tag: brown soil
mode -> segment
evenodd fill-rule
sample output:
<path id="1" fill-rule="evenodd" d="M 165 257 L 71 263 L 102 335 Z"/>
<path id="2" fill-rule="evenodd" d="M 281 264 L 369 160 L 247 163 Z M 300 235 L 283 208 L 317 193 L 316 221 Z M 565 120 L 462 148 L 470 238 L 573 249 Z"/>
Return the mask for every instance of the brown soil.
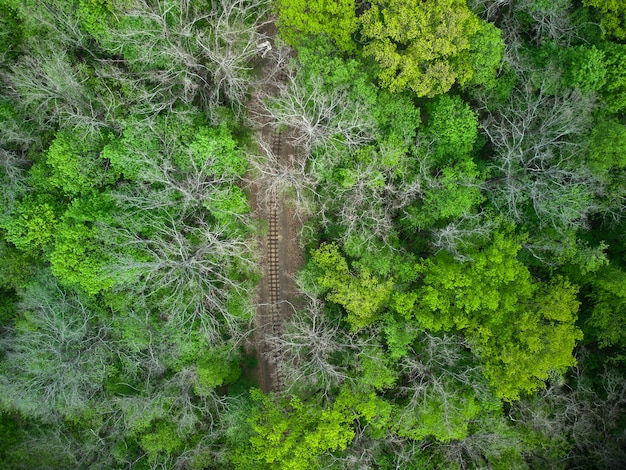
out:
<path id="1" fill-rule="evenodd" d="M 298 304 L 298 294 L 294 282 L 295 275 L 304 262 L 304 251 L 298 242 L 298 237 L 302 224 L 285 194 L 271 194 L 268 190 L 272 184 L 265 179 L 253 178 L 250 183 L 251 201 L 254 217 L 262 229 L 257 239 L 261 253 L 261 266 L 262 278 L 258 285 L 255 298 L 256 312 L 252 342 L 248 345 L 254 352 L 258 361 L 256 375 L 260 388 L 265 392 L 278 391 L 283 387 L 278 365 L 278 351 L 273 350 L 268 341 L 269 337 L 279 334 L 285 321 L 290 318 Z M 285 132 L 279 132 L 263 113 L 260 102 L 261 92 L 253 93 L 249 105 L 249 109 L 255 122 L 257 138 L 270 144 L 271 149 L 281 163 L 292 164 L 296 150 L 285 138 Z M 275 67 L 270 54 L 259 66 L 265 72 Z M 277 92 L 277 86 L 267 85 L 262 92 L 272 94 Z M 272 28 L 266 32 L 272 38 L 276 35 Z"/>

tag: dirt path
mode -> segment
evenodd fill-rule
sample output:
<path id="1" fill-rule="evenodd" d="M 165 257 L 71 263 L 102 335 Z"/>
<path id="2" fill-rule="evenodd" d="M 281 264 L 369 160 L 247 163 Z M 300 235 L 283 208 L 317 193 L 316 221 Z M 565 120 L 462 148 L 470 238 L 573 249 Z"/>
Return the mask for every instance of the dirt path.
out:
<path id="1" fill-rule="evenodd" d="M 304 253 L 298 242 L 298 234 L 302 226 L 287 196 L 276 191 L 272 179 L 266 177 L 255 177 L 251 182 L 251 201 L 254 217 L 265 230 L 257 238 L 262 253 L 261 264 L 262 278 L 257 288 L 254 333 L 251 345 L 258 361 L 257 376 L 260 388 L 266 392 L 281 390 L 282 380 L 277 366 L 279 352 L 271 348 L 269 340 L 272 336 L 279 335 L 284 323 L 293 313 L 298 304 L 298 296 L 294 283 L 294 278 L 304 259 Z M 267 144 L 275 163 L 290 166 L 299 157 L 296 150 L 285 137 L 286 132 L 279 132 L 264 114 L 261 102 L 264 94 L 275 94 L 279 89 L 274 85 L 268 84 L 265 89 L 255 92 L 251 98 L 249 108 L 255 122 L 257 139 Z M 276 70 L 271 55 L 261 64 L 265 74 L 269 70 Z M 268 37 L 274 38 L 276 31 L 269 31 Z M 278 74 L 278 81 L 286 78 Z"/>

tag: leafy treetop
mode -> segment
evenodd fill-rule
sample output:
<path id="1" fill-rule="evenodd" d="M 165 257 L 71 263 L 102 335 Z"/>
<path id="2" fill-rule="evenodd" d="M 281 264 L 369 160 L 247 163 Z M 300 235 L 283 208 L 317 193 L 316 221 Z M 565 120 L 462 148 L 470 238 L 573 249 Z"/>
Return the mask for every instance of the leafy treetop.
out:
<path id="1" fill-rule="evenodd" d="M 492 27 L 481 21 L 467 6 L 464 0 L 376 0 L 366 12 L 359 18 L 363 25 L 362 35 L 366 43 L 363 50 L 365 56 L 373 57 L 379 65 L 378 77 L 382 86 L 388 88 L 394 93 L 409 88 L 418 95 L 431 97 L 446 92 L 456 83 L 463 85 L 470 82 L 474 76 L 474 67 L 497 66 L 499 53 L 494 56 L 480 60 L 471 56 L 494 50 L 484 45 L 486 41 L 497 50 L 502 51 L 502 42 Z M 491 74 L 481 69 L 478 76 L 486 80 Z M 474 37 L 481 49 L 474 52 Z"/>
<path id="2" fill-rule="evenodd" d="M 558 277 L 547 283 L 535 281 L 526 266 L 516 258 L 521 245 L 518 241 L 502 233 L 497 233 L 490 245 L 474 253 L 472 262 L 460 263 L 447 253 L 442 252 L 422 262 L 418 267 L 423 276 L 423 285 L 418 293 L 418 306 L 414 315 L 420 326 L 432 330 L 456 328 L 463 331 L 475 350 L 485 363 L 485 373 L 499 397 L 509 401 L 518 399 L 521 393 L 531 392 L 540 387 L 552 371 L 563 372 L 575 363 L 572 353 L 576 340 L 582 339 L 582 334 L 575 324 L 579 303 L 576 298 L 578 288 L 564 279 Z"/>

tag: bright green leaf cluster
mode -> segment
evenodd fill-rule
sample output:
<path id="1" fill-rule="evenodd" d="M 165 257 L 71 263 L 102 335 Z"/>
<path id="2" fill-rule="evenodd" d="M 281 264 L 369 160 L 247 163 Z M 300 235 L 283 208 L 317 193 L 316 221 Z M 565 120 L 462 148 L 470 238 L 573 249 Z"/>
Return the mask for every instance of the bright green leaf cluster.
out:
<path id="1" fill-rule="evenodd" d="M 363 328 L 375 321 L 380 310 L 390 297 L 393 285 L 391 280 L 381 282 L 365 270 L 356 275 L 351 273 L 347 261 L 343 258 L 336 244 L 324 244 L 312 253 L 313 263 L 320 269 L 321 273 L 317 280 L 326 289 L 331 290 L 327 295 L 328 299 L 341 305 L 346 309 L 347 315 L 346 319 L 354 329 Z"/>
<path id="2" fill-rule="evenodd" d="M 583 5 L 596 8 L 601 14 L 601 20 L 600 24 L 605 34 L 612 36 L 618 39 L 626 39 L 626 4 L 621 0 L 583 0 Z"/>
<path id="3" fill-rule="evenodd" d="M 575 363 L 572 352 L 577 340 L 583 338 L 575 323 L 579 303 L 576 298 L 578 288 L 565 280 L 556 280 L 550 284 L 543 284 L 533 280 L 528 269 L 515 257 L 521 247 L 515 239 L 497 233 L 491 245 L 474 254 L 472 262 L 462 263 L 454 260 L 451 256 L 441 253 L 423 262 L 422 267 L 424 285 L 420 291 L 420 309 L 415 318 L 425 329 L 449 329 L 451 324 L 463 331 L 475 350 L 485 363 L 486 375 L 498 396 L 506 400 L 517 400 L 521 393 L 531 392 L 542 386 L 542 381 L 547 379 L 551 371 L 563 372 Z"/>
<path id="4" fill-rule="evenodd" d="M 307 470 L 315 467 L 316 460 L 324 452 L 345 449 L 354 436 L 352 424 L 356 416 L 344 400 L 338 400 L 323 409 L 316 402 L 306 403 L 295 397 L 277 402 L 270 396 L 264 396 L 260 391 L 252 390 L 252 398 L 259 403 L 249 420 L 256 434 L 250 440 L 256 461 L 262 465 L 289 470 Z"/>
<path id="5" fill-rule="evenodd" d="M 355 0 L 347 0 L 332 1 L 324 0 L 278 0 L 277 5 L 279 13 L 279 27 L 282 37 L 292 46 L 298 44 L 303 36 L 309 36 L 313 37 L 324 34 L 333 39 L 341 50 L 351 52 L 355 50 L 355 44 L 351 35 L 356 31 L 358 24 L 355 12 Z"/>
<path id="6" fill-rule="evenodd" d="M 494 28 L 483 23 L 468 8 L 464 0 L 425 1 L 417 0 L 376 0 L 359 18 L 362 24 L 362 34 L 365 40 L 364 55 L 375 59 L 379 66 L 378 77 L 382 86 L 394 92 L 411 89 L 419 96 L 431 97 L 446 92 L 456 83 L 463 85 L 475 78 L 474 83 L 493 81 L 503 45 Z M 475 77 L 474 67 L 483 67 Z M 481 48 L 485 43 L 489 43 L 490 48 Z M 486 55 L 472 57 L 473 53 Z M 479 37 L 473 39 L 480 32 Z"/>

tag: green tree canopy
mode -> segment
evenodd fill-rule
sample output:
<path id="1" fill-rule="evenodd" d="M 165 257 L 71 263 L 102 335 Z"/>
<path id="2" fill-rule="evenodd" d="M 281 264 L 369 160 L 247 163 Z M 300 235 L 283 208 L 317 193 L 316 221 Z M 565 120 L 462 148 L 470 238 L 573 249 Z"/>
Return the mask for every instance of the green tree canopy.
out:
<path id="1" fill-rule="evenodd" d="M 603 103 L 606 109 L 611 112 L 622 112 L 626 107 L 626 45 L 609 42 L 602 44 L 600 48 L 605 53 L 606 79 L 603 86 L 600 91 L 603 99 Z"/>
<path id="2" fill-rule="evenodd" d="M 593 305 L 588 323 L 593 329 L 593 333 L 598 340 L 601 347 L 619 346 L 626 347 L 626 274 L 622 269 L 612 266 L 605 266 L 596 273 L 588 278 L 591 282 L 591 291 L 588 296 Z"/>
<path id="3" fill-rule="evenodd" d="M 392 289 L 392 280 L 381 282 L 364 269 L 358 273 L 352 273 L 347 262 L 335 244 L 325 244 L 312 253 L 313 263 L 320 269 L 321 273 L 317 280 L 320 285 L 330 291 L 327 295 L 328 299 L 343 306 L 347 313 L 347 320 L 354 329 L 362 328 L 372 323 L 376 318 L 381 309 L 390 296 Z"/>
<path id="4" fill-rule="evenodd" d="M 438 167 L 469 157 L 472 151 L 478 136 L 478 121 L 476 115 L 460 97 L 455 95 L 443 95 L 428 103 L 425 108 L 428 117 L 423 130 L 423 136 L 432 149 L 433 157 Z"/>
<path id="5" fill-rule="evenodd" d="M 67 197 L 72 198 L 82 194 L 89 194 L 106 184 L 114 182 L 117 178 L 113 172 L 108 172 L 104 160 L 100 158 L 100 151 L 106 139 L 105 134 L 92 139 L 87 139 L 75 132 L 60 131 L 56 135 L 46 154 L 44 160 L 34 165 L 31 171 L 32 184 Z"/>
<path id="6" fill-rule="evenodd" d="M 349 396 L 345 396 L 324 408 L 313 402 L 306 403 L 295 397 L 288 400 L 281 400 L 277 403 L 272 396 L 264 396 L 260 391 L 252 389 L 252 398 L 259 403 L 249 420 L 256 433 L 250 440 L 256 461 L 261 464 L 261 468 L 279 468 L 287 470 L 303 470 L 314 468 L 317 458 L 326 451 L 345 449 L 354 436 L 353 421 L 357 417 L 348 400 Z"/>
<path id="7" fill-rule="evenodd" d="M 583 5 L 593 7 L 599 11 L 601 15 L 601 20 L 600 24 L 605 34 L 612 36 L 618 39 L 626 39 L 626 4 L 621 0 L 583 0 Z"/>
<path id="8" fill-rule="evenodd" d="M 362 24 L 362 35 L 366 44 L 363 50 L 365 56 L 373 57 L 379 65 L 378 77 L 382 86 L 394 92 L 411 89 L 419 96 L 434 96 L 448 91 L 454 83 L 463 84 L 470 82 L 474 76 L 474 67 L 485 66 L 494 67 L 498 54 L 489 53 L 481 59 L 472 58 L 473 47 L 479 55 L 485 42 L 501 51 L 503 43 L 493 33 L 493 27 L 489 27 L 470 11 L 464 0 L 375 0 L 366 12 L 359 17 Z M 492 74 L 483 68 L 477 77 L 486 78 Z M 477 40 L 472 39 L 482 30 Z"/>
<path id="9" fill-rule="evenodd" d="M 492 244 L 473 254 L 473 260 L 465 263 L 456 262 L 449 254 L 442 252 L 422 262 L 419 267 L 423 275 L 423 285 L 419 291 L 419 307 L 414 316 L 421 326 L 432 330 L 456 328 L 463 331 L 476 352 L 485 363 L 485 374 L 499 397 L 508 400 L 515 400 L 523 393 L 528 393 L 540 387 L 552 371 L 562 372 L 576 363 L 571 353 L 577 341 L 583 338 L 575 324 L 578 310 L 577 287 L 560 278 L 555 278 L 550 284 L 534 280 L 527 268 L 516 258 L 521 245 L 514 239 L 501 233 L 495 235 Z"/>
<path id="10" fill-rule="evenodd" d="M 356 31 L 358 24 L 355 12 L 355 0 L 347 0 L 330 1 L 326 0 L 278 0 L 277 5 L 279 12 L 279 27 L 281 35 L 290 45 L 295 46 L 300 42 L 303 36 L 317 36 L 324 33 L 333 40 L 342 51 L 355 51 L 355 45 L 351 35 Z"/>

